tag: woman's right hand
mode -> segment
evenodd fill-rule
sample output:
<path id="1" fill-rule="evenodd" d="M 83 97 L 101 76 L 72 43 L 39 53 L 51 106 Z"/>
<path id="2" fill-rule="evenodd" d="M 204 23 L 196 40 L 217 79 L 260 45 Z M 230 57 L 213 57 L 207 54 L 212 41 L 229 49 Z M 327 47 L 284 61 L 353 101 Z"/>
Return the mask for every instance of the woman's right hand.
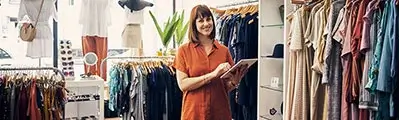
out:
<path id="1" fill-rule="evenodd" d="M 224 73 L 228 71 L 231 67 L 231 65 L 227 62 L 223 63 L 222 63 L 218 65 L 218 66 L 213 72 L 215 76 L 215 77 L 219 77 L 220 76 Z"/>

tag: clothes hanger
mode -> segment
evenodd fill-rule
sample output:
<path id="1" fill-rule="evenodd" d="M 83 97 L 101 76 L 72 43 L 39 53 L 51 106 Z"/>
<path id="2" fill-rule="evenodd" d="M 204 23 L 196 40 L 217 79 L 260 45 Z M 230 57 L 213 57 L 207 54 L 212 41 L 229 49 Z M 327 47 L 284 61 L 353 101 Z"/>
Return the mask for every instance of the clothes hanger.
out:
<path id="1" fill-rule="evenodd" d="M 258 5 L 254 5 L 253 8 L 251 15 L 253 15 L 258 12 Z"/>
<path id="2" fill-rule="evenodd" d="M 325 0 L 315 0 L 317 1 L 313 1 L 309 3 L 305 3 L 304 6 L 305 10 L 310 10 L 315 6 L 320 3 L 324 1 Z"/>
<path id="3" fill-rule="evenodd" d="M 249 5 L 244 8 L 246 9 L 242 11 L 241 16 L 243 19 L 246 15 L 246 14 L 250 13 L 251 10 L 253 6 L 251 5 Z"/>

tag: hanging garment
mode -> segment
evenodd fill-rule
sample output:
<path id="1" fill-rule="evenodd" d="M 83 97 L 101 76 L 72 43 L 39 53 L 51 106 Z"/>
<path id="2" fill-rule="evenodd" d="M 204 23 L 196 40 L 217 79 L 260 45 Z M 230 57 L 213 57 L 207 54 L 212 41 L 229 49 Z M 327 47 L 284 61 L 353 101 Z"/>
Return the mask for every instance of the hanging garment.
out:
<path id="1" fill-rule="evenodd" d="M 98 59 L 98 60 L 95 66 L 90 66 L 90 70 L 89 72 L 86 64 L 84 65 L 85 73 L 91 72 L 93 75 L 100 75 L 101 66 L 101 62 L 107 57 L 108 49 L 108 42 L 107 37 L 89 36 L 83 36 L 82 39 L 82 45 L 83 53 L 84 55 L 90 52 L 94 52 L 97 55 Z M 102 64 L 106 65 L 101 69 L 103 70 L 102 73 L 103 73 L 100 77 L 106 81 L 107 79 L 106 75 L 107 67 L 107 63 L 106 61 Z"/>
<path id="2" fill-rule="evenodd" d="M 170 72 L 170 68 L 164 64 L 150 67 L 139 62 L 131 62 L 131 65 L 128 61 L 128 63 L 122 63 L 115 65 L 111 67 L 109 87 L 110 87 L 110 98 L 108 106 L 109 110 L 115 111 L 124 118 L 141 119 L 162 119 L 166 115 L 168 119 L 180 119 L 180 115 L 181 111 L 175 111 L 181 109 L 181 92 L 177 84 L 176 76 Z"/>
<path id="3" fill-rule="evenodd" d="M 80 15 L 79 22 L 83 27 L 82 32 L 82 36 L 92 36 L 107 37 L 108 35 L 108 26 L 110 26 L 112 21 L 111 22 L 110 4 L 111 0 L 81 0 L 82 2 L 81 10 Z"/>
<path id="4" fill-rule="evenodd" d="M 124 9 L 125 13 L 125 24 L 144 24 L 144 11 L 146 10 L 134 11 L 131 12 L 129 8 L 125 7 Z"/>
<path id="5" fill-rule="evenodd" d="M 9 119 L 3 119 L 5 120 L 61 120 L 61 115 L 65 112 L 61 109 L 65 102 L 66 94 L 65 88 L 61 87 L 59 82 L 47 83 L 44 81 L 54 81 L 54 79 L 49 77 L 37 76 L 32 76 L 36 78 L 30 78 L 26 76 L 11 75 L 12 77 L 8 76 L 3 78 L 7 78 L 8 83 L 0 82 L 0 91 L 5 91 L 2 94 L 2 98 L 6 95 L 7 99 L 1 99 L 0 103 L 2 104 L 0 114 L 0 119 L 7 118 Z M 45 97 L 43 100 L 41 96 Z M 35 79 L 39 77 L 41 79 Z M 42 81 L 40 83 L 36 81 Z"/>
<path id="6" fill-rule="evenodd" d="M 36 30 L 37 30 L 35 39 L 31 42 L 28 42 L 26 55 L 29 57 L 34 58 L 42 58 L 49 57 L 53 56 L 53 36 L 51 28 L 49 23 L 49 19 L 52 18 L 57 21 L 57 14 L 56 10 L 55 5 L 56 0 L 44 0 L 43 6 L 39 18 L 37 18 L 41 4 L 42 0 L 21 0 L 19 8 L 18 19 L 19 21 L 23 20 L 26 15 L 30 18 L 30 22 L 35 23 L 33 22 L 38 21 L 37 23 Z"/>
<path id="7" fill-rule="evenodd" d="M 360 50 L 365 56 L 364 66 L 363 68 L 361 84 L 360 88 L 359 107 L 360 109 L 377 110 L 377 105 L 376 96 L 375 94 L 371 94 L 366 88 L 366 86 L 369 81 L 369 79 L 370 65 L 374 57 L 373 55 L 375 47 L 377 31 L 376 24 L 377 19 L 375 19 L 377 15 L 378 14 L 376 10 L 373 6 L 374 6 L 379 3 L 374 0 L 373 0 L 367 6 L 365 14 L 363 18 L 363 26 L 362 39 L 361 43 Z"/>
<path id="8" fill-rule="evenodd" d="M 143 42 L 142 38 L 141 25 L 139 24 L 127 24 L 124 29 L 122 33 L 122 47 L 129 48 L 134 48 L 143 49 Z"/>

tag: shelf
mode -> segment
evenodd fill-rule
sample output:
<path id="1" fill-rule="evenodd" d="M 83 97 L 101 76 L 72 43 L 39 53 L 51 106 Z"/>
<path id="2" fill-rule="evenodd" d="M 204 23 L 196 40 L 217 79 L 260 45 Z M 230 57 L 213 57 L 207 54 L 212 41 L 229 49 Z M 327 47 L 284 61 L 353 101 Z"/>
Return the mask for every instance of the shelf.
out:
<path id="1" fill-rule="evenodd" d="M 263 88 L 275 91 L 282 92 L 283 92 L 283 86 L 281 85 L 280 84 L 278 88 L 270 86 L 271 85 L 263 85 L 259 87 Z"/>
<path id="2" fill-rule="evenodd" d="M 264 120 L 271 120 L 273 119 L 269 118 L 265 115 L 261 115 L 260 118 L 262 118 Z"/>
<path id="3" fill-rule="evenodd" d="M 262 55 L 261 58 L 272 59 L 279 59 L 283 60 L 285 58 L 279 58 L 267 57 L 266 55 Z"/>
<path id="4" fill-rule="evenodd" d="M 276 27 L 283 28 L 284 26 L 284 24 L 270 24 L 268 25 L 261 25 L 261 27 Z"/>

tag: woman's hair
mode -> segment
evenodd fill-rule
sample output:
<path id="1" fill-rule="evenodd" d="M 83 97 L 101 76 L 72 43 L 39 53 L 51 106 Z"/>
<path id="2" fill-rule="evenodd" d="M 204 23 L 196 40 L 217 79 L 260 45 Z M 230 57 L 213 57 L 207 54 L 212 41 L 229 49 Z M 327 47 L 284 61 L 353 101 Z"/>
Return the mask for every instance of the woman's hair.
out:
<path id="1" fill-rule="evenodd" d="M 196 43 L 199 42 L 198 37 L 198 33 L 199 35 L 196 25 L 196 19 L 199 18 L 211 17 L 213 24 L 213 29 L 209 37 L 214 40 L 215 36 L 216 27 L 215 29 L 215 22 L 212 13 L 209 8 L 205 5 L 196 5 L 191 11 L 191 13 L 189 23 L 189 29 L 188 33 L 189 41 L 192 42 Z"/>

